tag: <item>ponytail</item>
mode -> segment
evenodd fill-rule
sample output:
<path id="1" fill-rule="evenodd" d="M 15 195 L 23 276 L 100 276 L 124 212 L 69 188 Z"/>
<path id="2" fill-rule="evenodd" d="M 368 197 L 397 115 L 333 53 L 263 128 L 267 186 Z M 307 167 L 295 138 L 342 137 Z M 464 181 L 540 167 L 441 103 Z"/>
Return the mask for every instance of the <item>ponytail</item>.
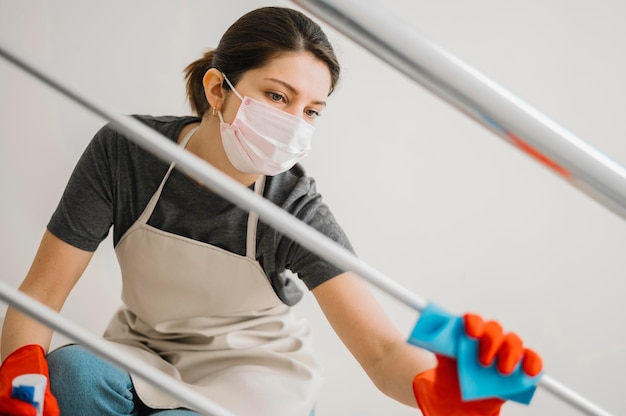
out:
<path id="1" fill-rule="evenodd" d="M 184 69 L 186 81 L 186 93 L 193 112 L 200 117 L 203 117 L 206 112 L 210 109 L 210 105 L 206 99 L 203 84 L 203 79 L 206 72 L 213 67 L 213 59 L 215 54 L 215 50 L 208 50 L 201 58 L 193 62 Z"/>

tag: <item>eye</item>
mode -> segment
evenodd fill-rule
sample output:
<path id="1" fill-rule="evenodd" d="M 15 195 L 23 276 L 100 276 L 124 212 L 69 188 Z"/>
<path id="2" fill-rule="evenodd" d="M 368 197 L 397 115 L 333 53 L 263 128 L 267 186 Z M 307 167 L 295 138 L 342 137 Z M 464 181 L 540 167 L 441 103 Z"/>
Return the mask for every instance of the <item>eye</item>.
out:
<path id="1" fill-rule="evenodd" d="M 305 111 L 304 112 L 307 117 L 314 118 L 321 116 L 320 112 L 314 109 L 305 109 Z"/>
<path id="2" fill-rule="evenodd" d="M 271 101 L 276 102 L 286 102 L 286 97 L 282 94 L 275 92 L 268 92 L 267 95 L 270 99 Z"/>

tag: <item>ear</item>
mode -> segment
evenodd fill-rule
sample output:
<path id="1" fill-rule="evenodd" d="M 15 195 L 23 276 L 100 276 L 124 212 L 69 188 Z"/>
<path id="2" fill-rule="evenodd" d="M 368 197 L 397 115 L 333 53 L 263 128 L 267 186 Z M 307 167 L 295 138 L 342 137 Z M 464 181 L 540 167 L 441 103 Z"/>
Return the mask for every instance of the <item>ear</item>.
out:
<path id="1" fill-rule="evenodd" d="M 224 99 L 224 92 L 222 85 L 224 78 L 221 72 L 215 68 L 210 68 L 205 74 L 203 78 L 203 85 L 206 99 L 211 106 L 212 107 L 219 111 L 222 107 Z"/>

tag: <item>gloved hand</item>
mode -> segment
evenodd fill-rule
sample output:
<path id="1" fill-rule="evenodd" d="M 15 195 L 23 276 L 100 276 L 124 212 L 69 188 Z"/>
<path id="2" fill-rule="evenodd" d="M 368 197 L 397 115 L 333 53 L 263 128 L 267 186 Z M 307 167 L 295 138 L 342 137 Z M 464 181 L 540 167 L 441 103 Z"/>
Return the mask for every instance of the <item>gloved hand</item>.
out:
<path id="1" fill-rule="evenodd" d="M 413 381 L 413 390 L 418 404 L 424 416 L 499 416 L 501 406 L 506 401 L 496 398 L 468 401 L 462 401 L 457 372 L 456 360 L 437 354 L 438 365 L 434 368 L 418 374 Z M 523 372 L 531 376 L 536 376 L 541 372 L 543 366 L 541 357 L 535 352 L 529 349 L 523 348 L 522 340 L 514 333 L 504 333 L 500 324 L 495 321 L 484 322 L 480 316 L 473 314 L 465 314 L 463 318 L 465 331 L 468 336 L 478 340 L 478 360 L 485 366 L 491 365 L 497 358 L 496 367 L 502 374 L 510 374 L 521 360 Z"/>
<path id="2" fill-rule="evenodd" d="M 44 375 L 49 379 L 48 366 L 43 348 L 38 345 L 27 345 L 20 348 L 7 357 L 0 367 L 0 415 L 15 416 L 36 416 L 36 409 L 33 405 L 11 397 L 12 389 L 12 383 L 14 378 L 23 374 L 36 373 Z M 60 413 L 56 399 L 50 392 L 49 382 L 45 392 L 43 414 L 45 416 L 59 416 Z"/>

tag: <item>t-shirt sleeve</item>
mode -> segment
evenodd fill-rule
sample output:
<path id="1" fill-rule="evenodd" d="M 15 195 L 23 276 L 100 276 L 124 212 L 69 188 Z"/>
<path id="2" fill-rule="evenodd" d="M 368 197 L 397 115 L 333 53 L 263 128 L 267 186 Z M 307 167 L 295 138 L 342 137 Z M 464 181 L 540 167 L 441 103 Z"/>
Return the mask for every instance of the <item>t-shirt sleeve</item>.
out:
<path id="1" fill-rule="evenodd" d="M 113 208 L 115 191 L 114 187 L 113 147 L 114 141 L 119 140 L 116 133 L 109 127 L 105 126 L 96 134 L 83 153 L 73 171 L 58 205 L 47 226 L 49 231 L 62 240 L 78 248 L 88 251 L 95 251 L 99 244 L 108 234 L 113 222 Z"/>
<path id="2" fill-rule="evenodd" d="M 305 187 L 307 191 L 301 194 L 297 192 L 293 195 L 300 195 L 287 201 L 286 209 L 291 212 L 299 219 L 336 243 L 354 253 L 354 250 L 347 236 L 336 220 L 328 206 L 322 200 L 322 196 L 316 191 L 315 182 L 311 177 L 302 180 L 299 186 Z M 332 262 L 311 252 L 300 244 L 287 239 L 284 243 L 288 245 L 286 263 L 288 269 L 297 274 L 309 289 L 313 289 L 320 284 L 346 271 Z"/>

